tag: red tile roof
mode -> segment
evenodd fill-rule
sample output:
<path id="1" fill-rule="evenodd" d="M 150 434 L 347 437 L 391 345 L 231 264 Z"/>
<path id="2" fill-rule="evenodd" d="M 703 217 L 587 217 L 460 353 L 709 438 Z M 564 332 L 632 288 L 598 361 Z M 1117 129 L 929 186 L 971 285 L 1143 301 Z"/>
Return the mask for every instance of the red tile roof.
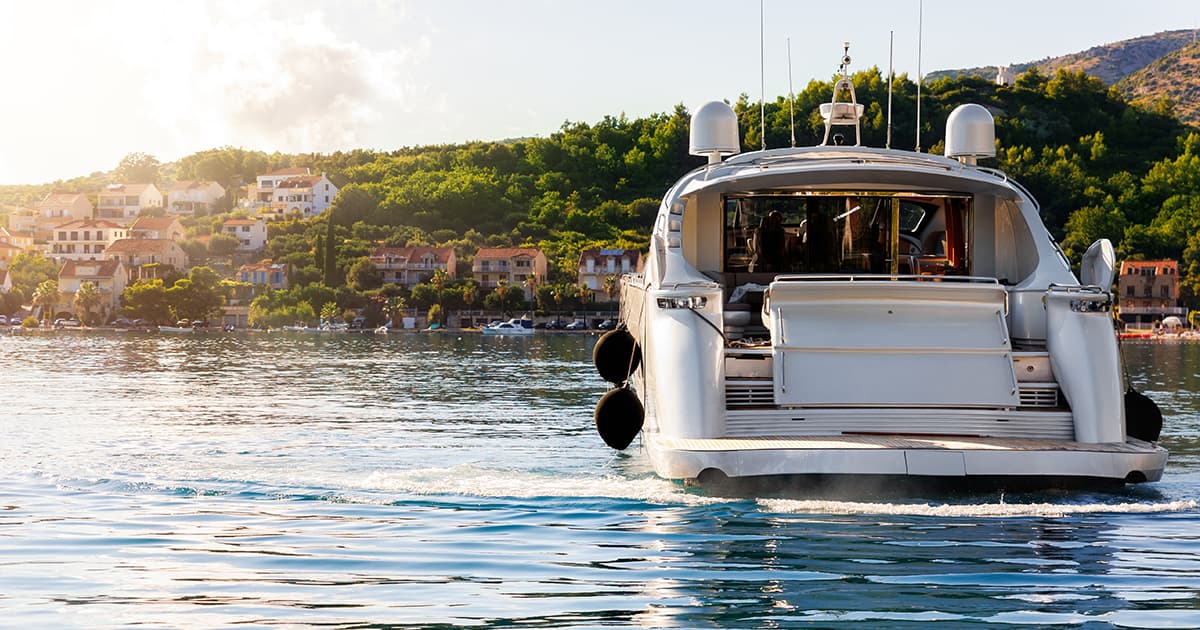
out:
<path id="1" fill-rule="evenodd" d="M 117 229 L 128 229 L 121 225 L 104 219 L 81 219 L 63 223 L 55 227 L 55 230 L 60 230 L 65 228 L 76 229 L 90 229 L 94 228 Z"/>
<path id="2" fill-rule="evenodd" d="M 262 220 L 242 219 L 230 219 L 223 223 L 224 226 L 233 225 L 254 225 L 260 222 Z"/>
<path id="3" fill-rule="evenodd" d="M 153 184 L 111 184 L 99 190 L 99 194 L 111 194 L 134 195 L 139 195 Z"/>
<path id="4" fill-rule="evenodd" d="M 129 229 L 134 230 L 142 230 L 161 231 L 171 228 L 174 224 L 178 224 L 178 220 L 174 217 L 158 217 L 144 216 L 136 219 Z"/>
<path id="5" fill-rule="evenodd" d="M 113 254 L 138 254 L 171 252 L 173 244 L 177 249 L 178 247 L 172 239 L 157 239 L 128 238 L 117 240 L 107 247 L 104 253 L 108 255 Z"/>
<path id="6" fill-rule="evenodd" d="M 311 174 L 311 169 L 307 167 L 293 167 L 291 168 L 278 169 L 264 174 L 264 176 L 270 176 L 274 177 L 281 176 L 302 176 Z"/>
<path id="7" fill-rule="evenodd" d="M 276 188 L 293 189 L 310 188 L 322 179 L 322 176 L 303 176 L 301 177 L 294 177 L 281 181 L 277 184 Z"/>
<path id="8" fill-rule="evenodd" d="M 71 205 L 80 197 L 84 197 L 83 193 L 74 193 L 55 192 L 47 194 L 41 201 L 36 203 L 35 206 L 44 206 Z"/>
<path id="9" fill-rule="evenodd" d="M 119 260 L 85 261 L 67 260 L 59 272 L 59 278 L 111 278 L 116 276 L 118 268 L 122 266 Z M 91 268 L 96 267 L 96 273 L 78 273 L 78 267 Z"/>
<path id="10" fill-rule="evenodd" d="M 536 248 L 480 248 L 475 255 L 475 260 L 484 259 L 508 259 L 525 256 L 530 257 L 536 257 L 541 251 Z"/>

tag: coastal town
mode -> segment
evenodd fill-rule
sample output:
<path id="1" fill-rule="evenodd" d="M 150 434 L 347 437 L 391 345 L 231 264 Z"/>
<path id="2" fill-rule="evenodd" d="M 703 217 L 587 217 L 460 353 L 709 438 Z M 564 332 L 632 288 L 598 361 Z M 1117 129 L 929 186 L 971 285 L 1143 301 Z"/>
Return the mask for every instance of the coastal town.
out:
<path id="1" fill-rule="evenodd" d="M 280 328 L 301 330 L 475 328 L 516 314 L 537 327 L 584 329 L 611 327 L 615 317 L 618 276 L 642 270 L 642 254 L 634 250 L 594 248 L 581 250 L 569 289 L 549 285 L 547 256 L 537 247 L 465 247 L 410 245 L 398 246 L 379 239 L 351 273 L 350 283 L 364 289 L 378 289 L 382 298 L 357 307 L 344 294 L 281 319 L 254 312 L 255 299 L 292 288 L 299 280 L 295 263 L 270 256 L 273 232 L 329 213 L 340 190 L 326 175 L 304 167 L 275 169 L 257 176 L 254 182 L 232 191 L 213 181 L 177 181 L 160 189 L 156 184 L 113 184 L 88 192 L 51 192 L 30 207 L 13 209 L 0 233 L 0 294 L 7 297 L 3 324 L 28 328 L 121 327 L 179 329 L 182 325 L 230 330 Z M 182 305 L 159 304 L 157 309 L 143 308 L 145 290 L 158 287 L 163 295 L 178 288 L 180 279 L 190 291 L 206 285 L 212 294 Z M 14 290 L 14 270 L 35 260 L 53 265 L 55 274 L 27 295 Z M 210 233 L 198 239 L 188 239 L 232 194 L 236 194 L 237 204 L 210 226 Z"/>

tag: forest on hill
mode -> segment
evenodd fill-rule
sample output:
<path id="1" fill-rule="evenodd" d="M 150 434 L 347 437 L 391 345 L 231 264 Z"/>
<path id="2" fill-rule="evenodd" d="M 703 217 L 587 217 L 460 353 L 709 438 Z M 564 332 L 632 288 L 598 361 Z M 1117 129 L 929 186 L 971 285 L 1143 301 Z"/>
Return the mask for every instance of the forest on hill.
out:
<path id="1" fill-rule="evenodd" d="M 681 105 L 667 112 L 633 120 L 618 114 L 593 123 L 569 122 L 546 138 L 406 148 L 388 152 L 358 151 L 300 155 L 272 154 L 227 147 L 203 151 L 162 166 L 146 155 L 114 172 L 40 186 L 0 187 L 0 203 L 28 205 L 51 190 L 94 191 L 137 166 L 151 166 L 148 176 L 166 184 L 177 179 L 213 179 L 231 189 L 274 167 L 307 166 L 326 174 L 342 189 L 327 213 L 309 220 L 293 218 L 271 225 L 267 256 L 293 264 L 297 296 L 309 285 L 324 287 L 320 298 L 304 298 L 318 311 L 336 288 L 345 284 L 362 296 L 379 289 L 362 262 L 377 244 L 454 246 L 465 268 L 478 246 L 539 246 L 551 263 L 551 278 L 538 295 L 571 291 L 580 250 L 595 247 L 644 249 L 662 195 L 677 178 L 703 161 L 688 155 L 689 112 Z M 1000 86 L 976 76 L 944 77 L 922 86 L 920 150 L 941 154 L 945 120 L 954 107 L 967 102 L 982 103 L 993 112 L 997 125 L 998 156 L 982 164 L 1003 170 L 1029 188 L 1040 202 L 1044 221 L 1076 263 L 1086 246 L 1101 236 L 1113 240 L 1122 258 L 1173 258 L 1181 260 L 1189 302 L 1200 293 L 1200 133 L 1175 118 L 1168 102 L 1148 107 L 1131 104 L 1119 91 L 1086 74 L 1062 70 L 1050 77 L 1034 69 L 1019 76 L 1013 86 Z M 875 67 L 853 75 L 859 102 L 866 104 L 862 143 L 882 147 L 886 137 L 887 79 Z M 824 131 L 817 107 L 831 98 L 831 81 L 812 81 L 794 97 L 797 145 L 818 144 Z M 916 84 L 903 75 L 894 79 L 892 147 L 916 148 Z M 767 148 L 789 147 L 792 133 L 788 98 L 782 95 L 765 104 Z M 742 94 L 733 104 L 739 118 L 744 151 L 760 146 L 759 103 Z M 209 233 L 237 211 L 189 220 L 189 255 L 203 257 Z"/>

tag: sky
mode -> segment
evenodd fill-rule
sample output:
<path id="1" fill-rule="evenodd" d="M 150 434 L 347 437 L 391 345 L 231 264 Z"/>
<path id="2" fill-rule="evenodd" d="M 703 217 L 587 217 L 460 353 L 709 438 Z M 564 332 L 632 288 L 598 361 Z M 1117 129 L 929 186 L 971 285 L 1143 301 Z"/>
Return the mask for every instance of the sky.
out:
<path id="1" fill-rule="evenodd" d="M 760 95 L 760 4 L 751 0 L 121 0 L 5 0 L 0 3 L 0 54 L 8 81 L 0 95 L 0 184 L 42 183 L 114 168 L 125 154 L 142 151 L 167 162 L 204 149 L 229 145 L 270 152 L 327 152 L 357 148 L 391 150 L 399 147 L 550 135 L 568 121 L 593 123 L 608 115 L 647 116 L 683 104 L 693 111 L 706 101 Z M 762 80 L 768 99 L 789 93 L 788 40 L 792 83 L 797 92 L 812 79 L 828 80 L 837 69 L 843 40 L 851 43 L 852 70 L 888 66 L 889 32 L 894 32 L 895 72 L 918 76 L 918 30 L 922 71 L 1024 62 L 1084 50 L 1096 45 L 1167 30 L 1200 26 L 1200 6 L 1193 0 L 1010 0 L 1000 3 L 924 0 L 922 14 L 919 0 L 860 0 L 856 3 L 797 0 L 762 0 Z"/>

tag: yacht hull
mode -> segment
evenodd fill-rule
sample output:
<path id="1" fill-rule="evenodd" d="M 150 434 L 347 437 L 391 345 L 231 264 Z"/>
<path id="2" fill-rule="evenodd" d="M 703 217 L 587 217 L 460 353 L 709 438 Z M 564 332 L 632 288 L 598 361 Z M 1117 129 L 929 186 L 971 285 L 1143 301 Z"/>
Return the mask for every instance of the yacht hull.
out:
<path id="1" fill-rule="evenodd" d="M 1168 453 L 1160 446 L 1130 438 L 1120 443 L 1095 444 L 1063 440 L 906 435 L 864 435 L 716 438 L 669 438 L 646 432 L 642 441 L 659 476 L 702 484 L 707 480 L 809 477 L 856 479 L 896 477 L 980 485 L 1007 485 L 1006 481 L 1022 486 L 1102 485 L 1160 480 Z"/>

